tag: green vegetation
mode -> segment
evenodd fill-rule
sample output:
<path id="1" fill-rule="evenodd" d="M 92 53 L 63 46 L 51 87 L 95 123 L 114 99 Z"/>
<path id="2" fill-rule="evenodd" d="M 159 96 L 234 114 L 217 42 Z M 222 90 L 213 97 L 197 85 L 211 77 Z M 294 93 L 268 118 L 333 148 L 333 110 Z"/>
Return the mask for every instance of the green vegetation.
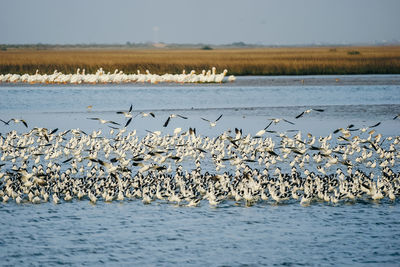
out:
<path id="1" fill-rule="evenodd" d="M 209 47 L 211 46 L 206 45 L 202 47 L 202 50 L 211 50 L 214 48 Z"/>
<path id="2" fill-rule="evenodd" d="M 351 50 L 353 51 L 349 51 L 348 54 L 349 55 L 360 55 L 360 52 L 356 50 Z"/>

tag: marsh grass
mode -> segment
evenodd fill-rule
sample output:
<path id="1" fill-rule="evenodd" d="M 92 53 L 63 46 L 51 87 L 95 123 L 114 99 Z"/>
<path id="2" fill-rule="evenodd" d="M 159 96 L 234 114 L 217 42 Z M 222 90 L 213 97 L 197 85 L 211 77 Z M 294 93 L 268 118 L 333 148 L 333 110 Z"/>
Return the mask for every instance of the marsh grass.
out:
<path id="1" fill-rule="evenodd" d="M 75 73 L 77 68 L 85 68 L 87 73 L 92 73 L 101 67 L 107 72 L 114 72 L 115 69 L 122 70 L 126 73 L 133 73 L 140 69 L 143 73 L 147 68 L 150 72 L 159 74 L 170 73 L 180 73 L 184 68 L 187 72 L 193 69 L 197 72 L 210 69 L 214 65 L 219 72 L 226 68 L 230 74 L 239 75 L 303 75 L 326 74 L 400 74 L 400 46 L 374 46 L 372 47 L 310 47 L 235 49 L 215 49 L 211 50 L 193 49 L 148 49 L 144 50 L 132 49 L 61 49 L 36 50 L 32 49 L 9 49 L 5 51 L 0 51 L 0 73 L 27 73 L 34 74 L 37 68 L 41 73 L 52 73 L 56 70 L 65 73 Z"/>

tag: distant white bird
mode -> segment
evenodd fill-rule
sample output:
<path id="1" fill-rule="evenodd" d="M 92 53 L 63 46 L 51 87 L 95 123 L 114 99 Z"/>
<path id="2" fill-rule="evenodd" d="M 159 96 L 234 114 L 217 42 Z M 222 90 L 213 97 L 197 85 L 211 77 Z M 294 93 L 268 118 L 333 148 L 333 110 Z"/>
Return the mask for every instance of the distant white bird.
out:
<path id="1" fill-rule="evenodd" d="M 128 118 L 132 118 L 132 112 L 131 114 L 133 106 L 131 105 L 128 111 L 127 112 L 125 111 L 119 111 L 115 113 L 119 114 L 123 114 L 124 116 L 124 117 Z"/>
<path id="2" fill-rule="evenodd" d="M 301 117 L 306 114 L 311 113 L 311 111 L 323 112 L 325 110 L 321 109 L 308 109 L 304 111 L 295 117 L 297 119 Z"/>
<path id="3" fill-rule="evenodd" d="M 170 114 L 170 115 L 163 125 L 163 127 L 167 127 L 171 118 L 174 118 L 179 117 L 183 119 L 188 119 L 187 117 L 177 114 Z"/>
<path id="4" fill-rule="evenodd" d="M 148 117 L 149 115 L 153 117 L 154 118 L 155 118 L 155 114 L 152 112 L 147 113 L 145 112 L 141 112 L 139 113 L 135 116 L 135 117 L 139 115 L 142 115 L 142 117 Z"/>
<path id="5" fill-rule="evenodd" d="M 203 120 L 209 122 L 210 126 L 211 127 L 215 127 L 218 120 L 219 121 L 223 115 L 222 113 L 215 121 L 211 121 L 207 119 L 203 118 L 200 118 Z"/>
<path id="6" fill-rule="evenodd" d="M 181 132 L 182 130 L 183 129 L 179 127 L 174 129 L 174 133 L 175 135 Z"/>
<path id="7" fill-rule="evenodd" d="M 91 120 L 96 120 L 100 122 L 101 124 L 105 124 L 108 123 L 116 125 L 121 125 L 118 123 L 113 121 L 101 119 L 102 118 L 87 118 Z"/>
<path id="8" fill-rule="evenodd" d="M 7 121 L 5 121 L 1 119 L 0 120 L 2 122 L 6 125 L 10 125 L 8 124 L 12 121 L 15 123 L 21 123 L 19 122 L 23 123 L 26 128 L 28 128 L 28 126 L 25 120 L 21 119 L 18 119 L 12 118 Z"/>
<path id="9" fill-rule="evenodd" d="M 224 69 L 223 73 L 219 74 L 215 76 L 215 82 L 217 83 L 221 83 L 226 75 L 228 71 L 225 69 Z"/>
<path id="10" fill-rule="evenodd" d="M 265 130 L 269 128 L 269 127 L 272 123 L 276 124 L 280 122 L 281 121 L 283 121 L 290 124 L 294 125 L 294 123 L 282 118 L 270 118 L 272 119 L 268 119 L 272 121 L 263 129 Z"/>
<path id="11" fill-rule="evenodd" d="M 229 83 L 230 82 L 232 82 L 236 81 L 236 77 L 234 75 L 230 75 L 228 78 Z"/>

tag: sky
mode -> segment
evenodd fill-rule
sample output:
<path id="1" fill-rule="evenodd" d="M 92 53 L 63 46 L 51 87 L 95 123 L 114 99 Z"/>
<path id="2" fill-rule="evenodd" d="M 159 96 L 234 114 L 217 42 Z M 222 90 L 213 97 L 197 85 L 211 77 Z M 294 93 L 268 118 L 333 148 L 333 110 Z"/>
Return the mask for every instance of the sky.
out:
<path id="1" fill-rule="evenodd" d="M 206 44 L 228 44 L 236 42 L 244 42 L 250 44 L 273 45 L 340 44 L 370 44 L 395 41 L 400 43 L 400 0 L 220 0 L 144 0 L 138 1 L 130 0 L 2 0 L 0 12 L 0 44 L 33 44 L 37 43 L 56 44 L 116 44 L 152 42 L 191 44 L 201 43 Z"/>

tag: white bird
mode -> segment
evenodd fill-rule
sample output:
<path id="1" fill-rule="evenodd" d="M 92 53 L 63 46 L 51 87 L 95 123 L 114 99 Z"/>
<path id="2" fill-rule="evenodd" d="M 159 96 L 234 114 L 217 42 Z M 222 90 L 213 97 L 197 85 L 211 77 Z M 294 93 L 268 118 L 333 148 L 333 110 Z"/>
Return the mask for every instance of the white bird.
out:
<path id="1" fill-rule="evenodd" d="M 169 123 L 171 118 L 174 118 L 179 117 L 183 119 L 188 119 L 187 117 L 177 114 L 170 114 L 170 115 L 163 125 L 163 127 L 167 127 Z"/>
<path id="2" fill-rule="evenodd" d="M 219 121 L 223 115 L 222 113 L 215 121 L 211 121 L 207 119 L 201 117 L 202 120 L 209 122 L 210 126 L 211 127 L 215 127 L 217 123 L 218 119 Z"/>
<path id="3" fill-rule="evenodd" d="M 18 119 L 12 118 L 7 121 L 5 121 L 1 119 L 0 120 L 2 122 L 6 125 L 10 125 L 8 124 L 12 121 L 15 123 L 21 123 L 19 122 L 23 123 L 26 128 L 28 128 L 28 125 L 25 120 L 21 119 Z"/>
<path id="4" fill-rule="evenodd" d="M 121 125 L 118 123 L 113 121 L 101 119 L 102 118 L 86 118 L 92 120 L 96 120 L 98 121 L 102 124 L 108 124 L 106 123 L 117 125 Z"/>
<path id="5" fill-rule="evenodd" d="M 119 111 L 115 113 L 119 114 L 123 114 L 124 116 L 124 117 L 128 118 L 132 118 L 132 112 L 131 114 L 133 106 L 131 105 L 128 111 L 127 112 L 125 111 Z"/>
<path id="6" fill-rule="evenodd" d="M 265 130 L 269 128 L 269 127 L 272 123 L 276 124 L 282 121 L 283 121 L 290 124 L 294 125 L 294 123 L 282 118 L 272 118 L 268 120 L 272 121 L 264 128 Z"/>
<path id="7" fill-rule="evenodd" d="M 304 111 L 295 117 L 297 119 L 303 116 L 303 115 L 311 113 L 311 111 L 323 112 L 325 110 L 321 109 L 308 109 Z"/>
<path id="8" fill-rule="evenodd" d="M 229 83 L 230 82 L 232 82 L 236 81 L 236 77 L 234 75 L 230 75 L 228 78 Z"/>

